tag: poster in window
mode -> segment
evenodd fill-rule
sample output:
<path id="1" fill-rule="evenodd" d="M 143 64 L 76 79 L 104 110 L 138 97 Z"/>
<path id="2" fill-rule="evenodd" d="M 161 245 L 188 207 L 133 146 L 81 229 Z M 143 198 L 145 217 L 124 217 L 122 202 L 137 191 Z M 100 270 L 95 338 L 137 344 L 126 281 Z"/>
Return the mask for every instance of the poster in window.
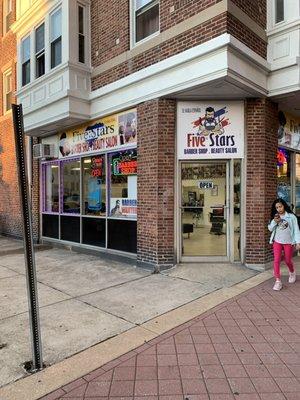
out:
<path id="1" fill-rule="evenodd" d="M 111 207 L 110 214 L 112 216 L 136 216 L 137 212 L 137 201 L 136 199 L 126 198 L 111 198 L 111 202 L 110 203 Z"/>

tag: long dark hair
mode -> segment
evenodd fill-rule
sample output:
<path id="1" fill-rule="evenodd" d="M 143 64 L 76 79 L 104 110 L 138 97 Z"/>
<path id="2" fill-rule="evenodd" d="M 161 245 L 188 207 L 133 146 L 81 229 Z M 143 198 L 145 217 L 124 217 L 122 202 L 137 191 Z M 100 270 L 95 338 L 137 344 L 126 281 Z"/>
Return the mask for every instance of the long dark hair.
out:
<path id="1" fill-rule="evenodd" d="M 288 213 L 294 214 L 290 207 L 286 202 L 286 201 L 280 198 L 277 198 L 273 203 L 271 209 L 271 220 L 274 219 L 275 214 L 277 214 L 276 205 L 276 204 L 280 203 L 284 206 L 284 210 Z"/>

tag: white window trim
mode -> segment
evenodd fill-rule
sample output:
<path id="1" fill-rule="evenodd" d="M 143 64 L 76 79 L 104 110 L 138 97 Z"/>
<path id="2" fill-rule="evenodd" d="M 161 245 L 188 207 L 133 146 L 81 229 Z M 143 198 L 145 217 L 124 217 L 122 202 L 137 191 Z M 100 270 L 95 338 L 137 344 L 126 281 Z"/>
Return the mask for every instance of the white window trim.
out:
<path id="1" fill-rule="evenodd" d="M 2 81 L 3 93 L 3 115 L 5 115 L 11 112 L 11 109 L 7 111 L 6 96 L 10 92 L 13 93 L 12 82 L 12 68 L 10 68 L 3 72 L 2 76 L 3 82 Z M 8 92 L 6 90 L 6 77 L 10 75 L 11 77 L 11 90 L 12 91 Z"/>
<path id="2" fill-rule="evenodd" d="M 25 36 L 21 38 L 20 45 L 20 87 L 22 88 L 26 86 L 32 82 L 32 72 L 33 74 L 32 67 L 32 48 L 33 50 L 32 36 L 31 32 L 30 32 L 25 35 Z M 30 78 L 29 82 L 23 85 L 23 42 L 28 38 L 29 38 L 30 44 L 30 59 L 29 57 L 30 65 Z"/>
<path id="3" fill-rule="evenodd" d="M 33 67 L 34 79 L 35 80 L 40 78 L 46 74 L 46 49 L 47 45 L 46 38 L 46 21 L 44 20 L 39 23 L 39 24 L 35 26 L 33 31 L 34 33 L 33 45 L 34 59 Z M 36 48 L 36 31 L 39 27 L 43 25 L 44 23 L 44 46 L 43 50 L 44 54 L 44 64 L 45 62 L 44 69 L 44 74 L 39 77 L 36 76 L 37 69 L 36 66 L 37 55 Z M 40 54 L 43 52 L 41 51 L 38 53 Z"/>
<path id="4" fill-rule="evenodd" d="M 3 0 L 3 19 L 2 17 L 3 36 L 7 34 L 9 31 L 9 29 L 7 29 L 7 17 L 12 11 L 12 0 Z M 9 9 L 8 10 L 8 5 L 10 5 Z"/>
<path id="5" fill-rule="evenodd" d="M 273 0 L 273 22 L 274 27 L 276 27 L 285 22 L 286 22 L 286 2 L 287 1 L 283 0 L 283 15 L 284 17 L 282 21 L 276 22 L 276 6 L 277 0 Z"/>
<path id="6" fill-rule="evenodd" d="M 63 62 L 63 11 L 61 3 L 59 6 L 54 9 L 48 14 L 49 24 L 49 33 L 48 38 L 47 45 L 49 49 L 49 66 L 48 64 L 49 71 L 55 70 L 55 68 L 59 67 Z M 52 35 L 51 28 L 51 18 L 55 13 L 59 11 L 60 9 L 61 15 L 61 36 L 60 34 L 61 42 L 61 62 L 54 67 L 51 67 L 51 44 L 57 40 L 59 38 L 57 38 L 52 41 L 51 38 L 51 33 Z"/>
<path id="7" fill-rule="evenodd" d="M 77 49 L 78 53 L 77 56 L 77 60 L 80 65 L 86 65 L 87 63 L 87 9 L 85 5 L 79 2 L 77 4 L 77 25 L 76 23 L 77 29 Z M 82 7 L 83 9 L 83 34 L 81 34 L 84 38 L 84 62 L 79 61 L 79 34 L 80 36 L 79 29 L 79 11 L 78 13 L 79 7 Z"/>
<path id="8" fill-rule="evenodd" d="M 130 40 L 131 48 L 133 48 L 146 42 L 156 36 L 160 34 L 160 0 L 155 0 L 157 1 L 155 2 L 159 4 L 159 28 L 157 31 L 143 39 L 137 42 L 135 41 L 136 35 L 136 31 L 135 4 L 135 0 L 130 0 Z"/>

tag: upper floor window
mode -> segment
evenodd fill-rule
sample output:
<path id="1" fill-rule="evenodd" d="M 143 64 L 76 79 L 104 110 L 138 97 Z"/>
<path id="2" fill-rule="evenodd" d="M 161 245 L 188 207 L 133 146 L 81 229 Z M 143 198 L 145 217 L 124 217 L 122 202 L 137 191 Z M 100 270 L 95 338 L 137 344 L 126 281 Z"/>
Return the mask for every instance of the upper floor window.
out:
<path id="1" fill-rule="evenodd" d="M 134 0 L 135 25 L 135 43 L 136 43 L 150 36 L 159 30 L 159 0 Z"/>
<path id="2" fill-rule="evenodd" d="M 43 22 L 35 31 L 35 64 L 36 68 L 35 73 L 37 78 L 45 74 L 45 26 Z"/>
<path id="3" fill-rule="evenodd" d="M 13 21 L 12 20 L 12 0 L 4 0 L 3 3 L 3 34 L 7 33 L 8 32 Z"/>
<path id="4" fill-rule="evenodd" d="M 83 6 L 79 5 L 78 8 L 78 61 L 82 63 L 86 62 L 85 61 L 85 35 L 84 16 L 84 12 L 85 10 Z"/>
<path id="5" fill-rule="evenodd" d="M 22 75 L 22 87 L 30 82 L 30 36 L 22 40 L 21 45 Z"/>
<path id="6" fill-rule="evenodd" d="M 275 0 L 275 23 L 278 23 L 284 21 L 284 0 Z"/>
<path id="7" fill-rule="evenodd" d="M 50 34 L 51 56 L 51 68 L 53 68 L 60 64 L 62 61 L 62 28 L 61 9 L 59 9 L 53 13 L 50 17 Z"/>
<path id="8" fill-rule="evenodd" d="M 12 99 L 12 91 L 13 93 L 12 86 L 12 71 L 10 70 L 3 74 L 3 107 L 4 113 L 10 110 L 11 109 Z"/>

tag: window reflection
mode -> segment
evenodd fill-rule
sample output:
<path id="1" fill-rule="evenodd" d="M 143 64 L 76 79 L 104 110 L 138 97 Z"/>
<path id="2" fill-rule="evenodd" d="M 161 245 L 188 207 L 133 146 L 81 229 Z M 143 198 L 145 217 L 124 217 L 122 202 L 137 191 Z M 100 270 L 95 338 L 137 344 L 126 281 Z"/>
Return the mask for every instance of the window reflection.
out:
<path id="1" fill-rule="evenodd" d="M 49 164 L 44 166 L 45 178 L 45 187 L 44 208 L 43 206 L 45 212 L 59 212 L 59 166 L 56 164 Z"/>
<path id="2" fill-rule="evenodd" d="M 98 155 L 96 156 L 88 157 L 83 159 L 83 201 L 84 211 L 83 211 L 85 215 L 100 215 L 105 216 L 106 210 L 106 204 L 105 165 L 105 157 Z"/>
<path id="3" fill-rule="evenodd" d="M 283 198 L 281 199 L 285 200 L 289 205 L 291 201 L 291 176 L 290 172 L 291 168 L 290 161 L 290 152 L 283 148 L 279 148 L 277 152 L 277 194 L 278 198 Z"/>
<path id="4" fill-rule="evenodd" d="M 63 213 L 78 214 L 80 213 L 80 160 L 71 160 L 69 161 L 64 161 L 62 164 L 62 177 L 63 199 Z"/>
<path id="5" fill-rule="evenodd" d="M 241 214 L 240 212 L 241 206 L 241 162 L 240 160 L 234 160 L 234 261 L 238 261 L 242 258 L 240 257 L 241 247 L 240 228 L 241 222 Z"/>

